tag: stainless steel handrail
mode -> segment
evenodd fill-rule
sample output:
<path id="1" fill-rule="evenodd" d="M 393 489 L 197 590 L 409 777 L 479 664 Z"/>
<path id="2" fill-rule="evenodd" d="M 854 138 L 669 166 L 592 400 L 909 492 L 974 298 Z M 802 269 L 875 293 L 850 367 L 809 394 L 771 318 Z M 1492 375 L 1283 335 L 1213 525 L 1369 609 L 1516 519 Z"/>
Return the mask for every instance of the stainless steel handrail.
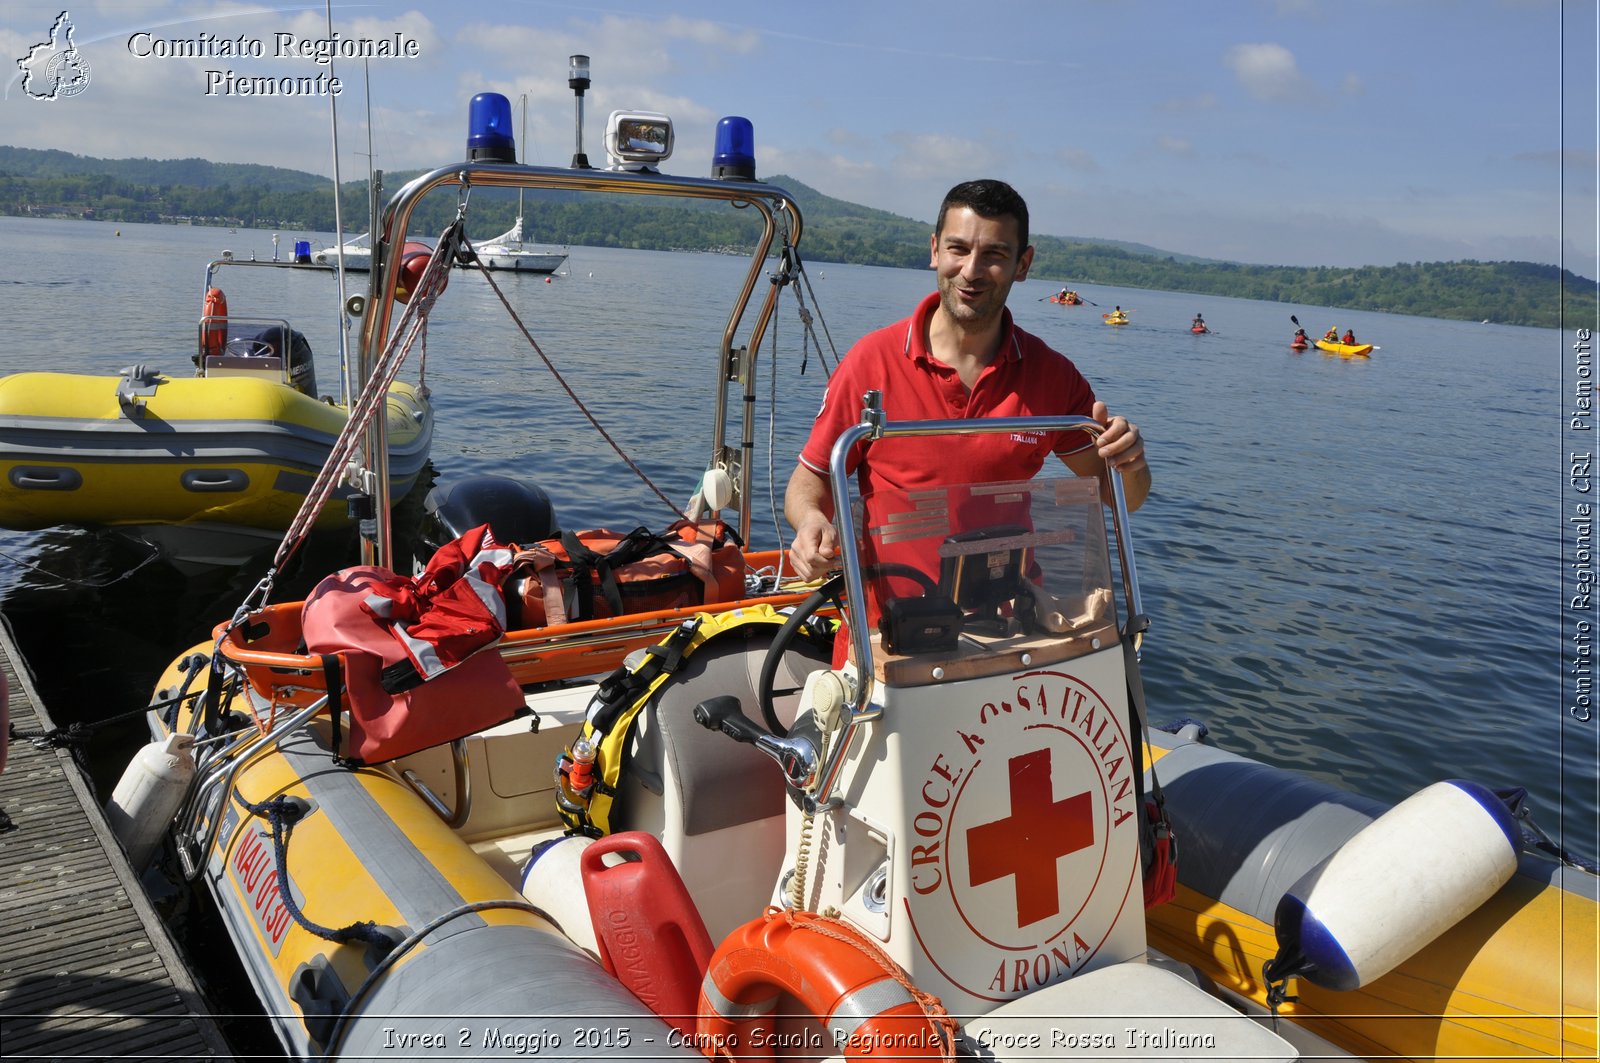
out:
<path id="1" fill-rule="evenodd" d="M 470 818 L 472 809 L 471 771 L 466 739 L 455 739 L 450 744 L 451 761 L 454 779 L 454 807 L 445 805 L 442 799 L 432 791 L 422 779 L 419 773 L 412 769 L 401 769 L 400 776 L 411 788 L 447 826 L 454 830 L 463 827 Z"/>
<path id="2" fill-rule="evenodd" d="M 863 398 L 862 421 L 841 433 L 831 452 L 829 470 L 842 565 L 846 583 L 846 615 L 858 673 L 854 704 L 848 707 L 843 734 L 833 746 L 822 771 L 816 799 L 819 806 L 829 804 L 832 790 L 858 726 L 880 717 L 882 708 L 872 705 L 873 679 L 871 644 L 865 609 L 866 598 L 852 506 L 849 455 L 857 445 L 889 438 L 948 435 L 970 435 L 1020 432 L 1029 434 L 1083 429 L 1097 439 L 1106 427 L 1091 418 L 1080 416 L 1054 416 L 889 422 L 883 417 L 880 392 L 869 392 Z M 1112 501 L 1113 523 L 1130 623 L 1143 615 L 1122 472 L 1113 468 L 1108 480 Z"/>
<path id="3" fill-rule="evenodd" d="M 190 812 L 181 818 L 184 822 L 197 821 L 203 813 L 210 798 L 203 796 L 220 785 L 222 802 L 196 838 L 194 829 L 180 829 L 177 838 L 177 850 L 186 880 L 193 881 L 205 867 L 210 851 L 217 839 L 228 794 L 235 792 L 235 782 L 242 769 L 279 746 L 284 738 L 325 708 L 328 700 L 325 695 L 300 711 L 286 718 L 265 735 L 253 732 L 258 739 L 253 746 L 242 748 L 243 743 L 230 745 L 226 753 L 220 755 L 206 768 L 207 778 L 197 786 L 190 800 Z M 195 845 L 195 852 L 190 854 L 189 845 Z"/>
<path id="4" fill-rule="evenodd" d="M 743 286 L 724 329 L 718 371 L 723 377 L 740 323 L 759 280 L 778 229 L 777 216 L 783 214 L 789 244 L 798 243 L 803 223 L 793 199 L 783 189 L 751 181 L 730 181 L 675 176 L 651 172 L 569 169 L 486 162 L 467 162 L 437 169 L 412 179 L 396 193 L 382 213 L 382 227 L 373 236 L 374 261 L 370 280 L 368 310 L 361 327 L 359 377 L 368 381 L 388 335 L 394 311 L 391 297 L 399 277 L 400 255 L 386 252 L 404 240 L 417 203 L 430 191 L 445 187 L 541 188 L 572 191 L 666 196 L 726 202 L 757 209 L 765 224 Z M 754 358 L 777 306 L 777 285 L 771 285 L 748 337 L 752 369 L 746 381 L 742 453 L 747 455 L 754 441 Z M 381 505 L 378 510 L 379 539 L 362 544 L 366 563 L 390 564 L 391 547 L 387 514 Z M 374 419 L 365 441 L 367 468 L 378 471 L 387 455 L 386 426 L 382 417 Z M 753 473 L 747 460 L 741 462 L 739 485 L 739 533 L 748 540 L 750 528 L 749 491 Z M 724 453 L 726 380 L 720 381 L 713 454 Z"/>

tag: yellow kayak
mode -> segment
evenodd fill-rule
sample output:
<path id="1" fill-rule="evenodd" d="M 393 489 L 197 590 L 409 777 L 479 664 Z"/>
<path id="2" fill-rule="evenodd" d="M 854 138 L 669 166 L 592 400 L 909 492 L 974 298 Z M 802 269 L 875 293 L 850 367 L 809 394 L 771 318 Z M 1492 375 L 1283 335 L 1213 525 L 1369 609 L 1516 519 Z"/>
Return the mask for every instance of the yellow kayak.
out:
<path id="1" fill-rule="evenodd" d="M 1316 346 L 1323 351 L 1345 357 L 1369 357 L 1374 345 L 1370 344 L 1356 345 L 1351 345 L 1320 339 L 1316 341 Z"/>

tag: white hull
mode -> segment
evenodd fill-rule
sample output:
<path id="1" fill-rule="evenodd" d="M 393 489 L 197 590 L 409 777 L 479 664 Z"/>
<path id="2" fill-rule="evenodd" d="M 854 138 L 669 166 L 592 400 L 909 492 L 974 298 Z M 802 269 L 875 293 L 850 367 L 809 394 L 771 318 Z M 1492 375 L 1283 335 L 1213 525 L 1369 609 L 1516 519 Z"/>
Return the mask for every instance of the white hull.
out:
<path id="1" fill-rule="evenodd" d="M 549 274 L 558 270 L 568 257 L 561 253 L 546 253 L 514 250 L 507 248 L 487 248 L 478 250 L 479 257 L 486 269 L 498 271 L 513 271 Z"/>
<path id="2" fill-rule="evenodd" d="M 474 250 L 485 268 L 490 270 L 541 273 L 555 273 L 567 259 L 567 254 L 560 252 L 542 252 L 525 249 L 522 231 L 524 219 L 519 216 L 514 226 L 506 232 L 475 246 Z"/>
<path id="3" fill-rule="evenodd" d="M 355 272 L 369 272 L 371 267 L 371 252 L 369 247 L 346 244 L 343 250 L 343 265 L 346 271 Z M 313 264 L 331 269 L 337 269 L 340 264 L 340 249 L 336 247 L 328 247 L 312 253 L 311 260 Z"/>

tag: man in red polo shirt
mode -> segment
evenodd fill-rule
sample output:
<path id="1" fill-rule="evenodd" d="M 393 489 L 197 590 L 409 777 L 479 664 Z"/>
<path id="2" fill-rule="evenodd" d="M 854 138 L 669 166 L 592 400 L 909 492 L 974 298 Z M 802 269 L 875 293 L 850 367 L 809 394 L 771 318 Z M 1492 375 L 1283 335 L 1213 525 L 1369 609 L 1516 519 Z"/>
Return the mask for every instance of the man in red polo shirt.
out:
<path id="1" fill-rule="evenodd" d="M 885 490 L 900 492 L 953 484 L 1031 479 L 1052 451 L 1079 476 L 1102 475 L 1108 463 L 1123 473 L 1128 508 L 1137 508 L 1148 494 L 1151 480 L 1138 428 L 1121 417 L 1112 417 L 1071 361 L 1015 325 L 1005 303 L 1013 282 L 1025 280 L 1035 252 L 1029 244 L 1026 202 L 1007 184 L 992 179 L 960 183 L 945 196 L 930 244 L 938 291 L 926 298 L 909 318 L 863 337 L 840 363 L 787 488 L 784 513 L 796 532 L 790 555 L 801 577 L 816 577 L 831 566 L 838 549 L 827 468 L 833 443 L 845 429 L 859 422 L 862 393 L 881 390 L 886 416 L 892 421 L 1071 414 L 1089 416 L 1107 426 L 1096 444 L 1085 432 L 963 436 L 882 440 L 871 445 L 864 467 L 852 460 L 867 496 Z M 928 461 L 928 446 L 938 446 L 937 461 Z"/>

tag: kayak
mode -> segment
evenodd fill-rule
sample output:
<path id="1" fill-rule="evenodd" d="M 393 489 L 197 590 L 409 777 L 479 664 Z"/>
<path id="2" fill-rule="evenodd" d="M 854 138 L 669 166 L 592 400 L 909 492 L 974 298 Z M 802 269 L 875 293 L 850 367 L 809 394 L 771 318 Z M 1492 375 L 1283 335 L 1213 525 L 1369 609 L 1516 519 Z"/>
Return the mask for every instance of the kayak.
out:
<path id="1" fill-rule="evenodd" d="M 1062 305 L 1081 305 L 1083 301 L 1080 297 L 1070 296 L 1064 298 L 1058 295 L 1051 295 L 1048 301 Z"/>
<path id="2" fill-rule="evenodd" d="M 1209 328 L 1205 326 L 1191 326 L 1191 332 L 1195 334 L 1204 334 L 1210 332 Z"/>
<path id="3" fill-rule="evenodd" d="M 1104 323 L 1111 325 L 1124 325 L 1128 323 L 1129 319 L 1126 314 L 1116 314 L 1108 313 L 1103 315 Z"/>
<path id="4" fill-rule="evenodd" d="M 1305 351 L 1311 345 L 1305 341 L 1297 339 L 1290 344 L 1290 349 L 1298 352 L 1301 351 Z"/>
<path id="5" fill-rule="evenodd" d="M 1329 353 L 1337 354 L 1343 357 L 1368 357 L 1373 349 L 1373 344 L 1355 345 L 1344 344 L 1321 339 L 1315 342 L 1319 349 Z"/>

